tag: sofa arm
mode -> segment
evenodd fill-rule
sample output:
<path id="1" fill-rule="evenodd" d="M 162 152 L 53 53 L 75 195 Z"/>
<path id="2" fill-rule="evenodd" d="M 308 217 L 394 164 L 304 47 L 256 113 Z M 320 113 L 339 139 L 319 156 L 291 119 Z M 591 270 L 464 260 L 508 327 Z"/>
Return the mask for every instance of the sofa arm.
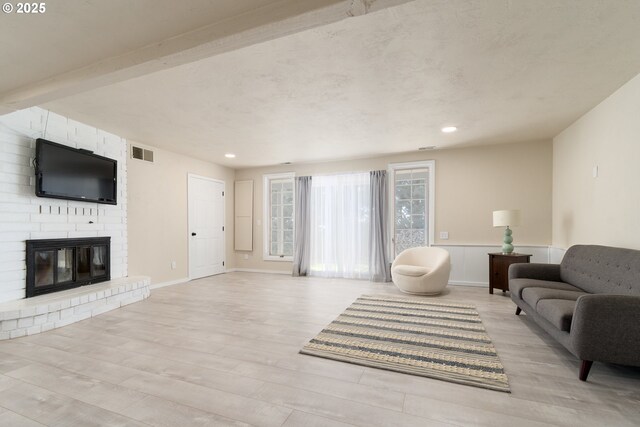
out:
<path id="1" fill-rule="evenodd" d="M 541 280 L 552 281 L 562 281 L 560 277 L 560 264 L 528 263 L 519 263 L 510 265 L 508 275 L 510 279 L 524 278 Z"/>
<path id="2" fill-rule="evenodd" d="M 570 331 L 571 343 L 577 357 L 583 360 L 598 361 L 627 365 L 640 366 L 640 296 L 615 295 L 607 294 L 593 294 L 579 297 L 575 308 Z"/>

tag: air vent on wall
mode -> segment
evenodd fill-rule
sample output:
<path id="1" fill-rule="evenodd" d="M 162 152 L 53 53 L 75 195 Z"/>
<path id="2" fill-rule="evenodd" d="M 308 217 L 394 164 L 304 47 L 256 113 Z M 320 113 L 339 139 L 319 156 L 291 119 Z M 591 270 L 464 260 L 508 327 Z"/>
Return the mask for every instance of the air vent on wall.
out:
<path id="1" fill-rule="evenodd" d="M 132 146 L 131 157 L 135 159 L 144 160 L 144 161 L 153 162 L 154 158 L 153 151 L 134 146 Z"/>

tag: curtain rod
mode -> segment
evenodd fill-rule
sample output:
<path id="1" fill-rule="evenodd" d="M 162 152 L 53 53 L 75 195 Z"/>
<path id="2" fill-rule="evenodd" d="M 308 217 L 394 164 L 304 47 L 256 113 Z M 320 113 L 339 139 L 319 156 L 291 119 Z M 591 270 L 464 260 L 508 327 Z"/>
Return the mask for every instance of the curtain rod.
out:
<path id="1" fill-rule="evenodd" d="M 297 175 L 299 174 L 294 175 L 297 177 L 306 176 L 312 176 L 310 177 L 319 176 L 325 176 L 346 175 L 350 175 L 367 173 L 368 175 L 370 172 L 377 171 L 382 171 L 382 170 L 386 171 L 386 169 L 374 169 L 376 170 L 366 171 L 356 171 L 342 172 L 322 173 L 310 174 L 306 173 Z"/>

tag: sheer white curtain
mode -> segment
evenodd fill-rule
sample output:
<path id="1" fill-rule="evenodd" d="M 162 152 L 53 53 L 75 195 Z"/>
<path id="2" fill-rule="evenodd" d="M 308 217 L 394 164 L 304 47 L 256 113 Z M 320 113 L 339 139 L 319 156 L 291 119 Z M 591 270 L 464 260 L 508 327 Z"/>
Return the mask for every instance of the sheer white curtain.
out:
<path id="1" fill-rule="evenodd" d="M 369 279 L 369 239 L 370 217 L 370 185 L 369 172 L 324 176 L 313 176 L 311 188 L 310 224 L 311 228 L 310 275 L 328 277 L 338 277 L 362 279 Z"/>

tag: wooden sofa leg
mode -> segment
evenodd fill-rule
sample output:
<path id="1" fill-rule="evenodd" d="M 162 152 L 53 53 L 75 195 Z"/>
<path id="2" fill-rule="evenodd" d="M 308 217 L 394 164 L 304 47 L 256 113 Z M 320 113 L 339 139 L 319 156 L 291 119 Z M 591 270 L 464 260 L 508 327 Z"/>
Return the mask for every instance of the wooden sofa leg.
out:
<path id="1" fill-rule="evenodd" d="M 520 314 L 522 310 L 521 308 L 517 306 L 515 314 L 516 316 Z"/>
<path id="2" fill-rule="evenodd" d="M 579 378 L 582 381 L 586 381 L 593 363 L 593 361 L 583 360 L 582 361 L 580 369 Z"/>

